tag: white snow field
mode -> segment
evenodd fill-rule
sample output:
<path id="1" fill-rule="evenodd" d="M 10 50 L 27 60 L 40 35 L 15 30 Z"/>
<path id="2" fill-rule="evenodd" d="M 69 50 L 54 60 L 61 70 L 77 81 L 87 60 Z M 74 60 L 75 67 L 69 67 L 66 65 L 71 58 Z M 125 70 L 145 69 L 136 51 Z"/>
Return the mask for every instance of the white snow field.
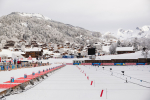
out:
<path id="1" fill-rule="evenodd" d="M 150 100 L 150 67 L 149 65 L 141 66 L 143 65 L 133 66 L 101 66 L 97 67 L 93 66 L 85 66 L 79 65 L 78 67 L 75 65 L 67 65 L 49 76 L 49 77 L 36 86 L 25 92 L 19 94 L 11 95 L 7 97 L 6 96 L 6 100 L 106 100 L 104 99 L 111 100 Z M 102 90 L 104 90 L 103 94 L 101 98 L 100 95 Z M 125 71 L 124 76 L 122 75 L 121 71 Z M 90 86 L 92 80 L 93 81 L 95 82 L 91 85 Z M 112 68 L 112 72 L 111 73 L 110 68 Z M 89 80 L 88 81 L 87 76 L 89 76 Z M 127 84 L 126 81 L 126 77 L 127 79 Z M 104 71 L 103 69 L 102 67 L 104 67 Z"/>

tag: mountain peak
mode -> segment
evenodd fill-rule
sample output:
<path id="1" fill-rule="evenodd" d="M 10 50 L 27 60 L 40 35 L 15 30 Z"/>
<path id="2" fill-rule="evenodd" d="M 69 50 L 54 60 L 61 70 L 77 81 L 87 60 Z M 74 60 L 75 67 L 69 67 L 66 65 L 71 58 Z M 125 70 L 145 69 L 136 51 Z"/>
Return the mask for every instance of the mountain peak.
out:
<path id="1" fill-rule="evenodd" d="M 27 13 L 15 12 L 10 13 L 13 14 L 19 14 L 21 16 L 33 17 L 37 17 L 38 19 L 51 20 L 50 18 L 42 15 L 43 14 L 33 13 Z"/>

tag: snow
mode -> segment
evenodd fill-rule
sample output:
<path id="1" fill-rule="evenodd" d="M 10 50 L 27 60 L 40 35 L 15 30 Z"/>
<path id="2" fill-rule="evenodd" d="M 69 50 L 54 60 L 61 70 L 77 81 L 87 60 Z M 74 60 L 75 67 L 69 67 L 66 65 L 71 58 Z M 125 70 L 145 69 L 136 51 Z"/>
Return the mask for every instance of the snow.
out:
<path id="1" fill-rule="evenodd" d="M 11 95 L 5 98 L 8 100 L 40 100 L 42 99 L 47 100 L 51 99 L 56 100 L 103 100 L 107 98 L 109 100 L 150 100 L 150 89 L 145 87 L 142 87 L 145 86 L 150 87 L 150 84 L 145 82 L 141 82 L 140 80 L 146 81 L 150 82 L 150 71 L 149 73 L 150 67 L 148 66 L 144 66 L 144 67 L 140 65 L 138 66 L 114 66 L 116 67 L 110 66 L 104 66 L 105 70 L 102 69 L 103 66 L 98 67 L 88 66 L 84 66 L 80 65 L 79 67 L 81 68 L 82 72 L 75 66 L 71 65 L 68 65 L 63 68 L 55 72 L 49 76 L 49 77 L 39 84 L 32 88 L 27 91 L 20 94 Z M 11 77 L 16 71 L 18 75 L 22 75 L 22 77 L 24 73 L 31 74 L 33 70 L 34 71 L 37 72 L 40 68 L 40 70 L 50 66 L 44 66 L 42 67 L 32 68 L 29 70 L 28 68 L 24 69 L 15 70 L 8 73 L 12 73 Z M 124 77 L 121 72 L 122 70 L 126 71 Z M 113 74 L 112 76 L 110 71 L 109 71 L 110 68 L 112 68 Z M 101 91 L 104 90 L 102 97 L 100 97 Z M 8 75 L 11 75 L 7 73 L 5 76 L 9 78 Z M 93 81 L 94 81 L 93 85 L 90 85 L 92 80 Z M 89 76 L 89 80 L 87 80 L 87 76 Z M 141 79 L 139 80 L 135 79 L 133 78 L 136 78 Z M 126 77 L 128 82 L 127 84 L 126 82 Z M 135 84 L 131 83 L 134 82 Z M 85 75 L 86 72 L 86 77 Z M 129 78 L 132 77 L 131 79 Z"/>
<path id="2" fill-rule="evenodd" d="M 40 14 L 32 13 L 33 14 L 25 13 L 18 13 L 19 15 L 24 16 L 33 17 L 37 17 L 38 19 L 41 18 L 47 20 L 51 20 L 51 19 L 47 17 Z"/>
<path id="3" fill-rule="evenodd" d="M 41 51 L 41 48 L 33 47 L 35 48 L 25 48 L 25 52 L 34 51 Z"/>
<path id="4" fill-rule="evenodd" d="M 20 24 L 24 25 L 23 26 L 27 27 L 28 26 L 27 23 L 24 22 Z"/>
<path id="5" fill-rule="evenodd" d="M 150 30 L 150 26 L 146 25 L 142 27 L 142 31 L 149 31 Z"/>
<path id="6" fill-rule="evenodd" d="M 47 27 L 51 28 L 50 24 L 49 26 L 48 24 Z"/>
<path id="7" fill-rule="evenodd" d="M 7 100 L 40 100 L 44 98 L 44 100 L 54 99 L 55 100 L 61 100 L 59 99 L 66 100 L 97 100 L 102 99 L 102 100 L 106 99 L 106 95 L 108 100 L 150 100 L 150 66 L 148 65 L 123 66 L 99 66 L 101 67 L 86 66 L 78 65 L 84 73 L 79 72 L 81 71 L 75 66 L 73 65 L 67 65 L 67 66 L 57 71 L 49 76 L 49 77 L 39 84 L 32 88 L 27 91 L 20 94 L 11 95 L 6 97 Z M 40 70 L 42 71 L 43 69 L 50 68 L 60 65 L 62 64 L 60 63 L 72 63 L 74 59 L 75 60 L 89 60 L 89 58 L 79 58 L 81 59 L 76 58 L 68 59 L 61 58 L 57 59 L 51 58 L 47 60 L 38 60 L 39 62 L 48 63 L 46 62 L 52 63 L 52 65 L 29 68 L 25 68 L 9 71 L 1 71 L 0 74 L 0 84 L 7 81 L 12 77 L 17 78 L 21 77 L 25 74 L 29 75 L 33 72 L 37 72 Z M 138 51 L 138 52 L 127 54 L 114 55 L 110 55 L 100 56 L 96 57 L 96 60 L 100 60 L 119 59 L 132 59 L 143 58 L 142 54 L 141 56 L 141 51 Z M 100 97 L 101 91 L 104 90 L 103 95 L 104 96 Z M 125 75 L 123 76 L 121 72 L 121 71 L 125 71 Z M 93 85 L 90 85 L 91 81 L 94 81 Z M 10 51 L 6 50 L 6 52 L 10 53 Z M 112 68 L 112 72 L 110 72 L 110 68 Z M 87 76 L 89 76 L 89 80 L 87 80 Z M 36 61 L 36 58 L 31 60 Z M 5 89 L 0 89 L 1 92 Z M 126 82 L 126 77 L 128 82 L 127 84 Z M 106 88 L 107 90 L 107 96 L 106 93 Z M 101 68 L 104 67 L 104 70 Z M 113 75 L 111 75 L 112 73 L 113 71 Z M 85 74 L 83 74 L 86 73 L 86 77 Z M 28 59 L 23 59 L 26 60 Z M 148 82 L 143 82 L 146 81 Z M 137 94 L 139 95 L 134 95 Z"/>
<path id="8" fill-rule="evenodd" d="M 145 57 L 141 55 L 141 51 L 137 51 L 139 52 L 132 53 L 122 54 L 114 55 L 110 55 L 100 56 L 96 57 L 96 60 L 101 60 L 99 59 L 104 60 L 118 59 L 134 59 L 143 58 Z"/>
<path id="9" fill-rule="evenodd" d="M 118 47 L 117 46 L 116 51 L 133 51 L 133 47 Z"/>
<path id="10" fill-rule="evenodd" d="M 54 51 L 44 50 L 43 51 L 43 55 L 48 54 L 52 54 L 53 52 Z"/>
<path id="11" fill-rule="evenodd" d="M 109 47 L 111 46 L 102 46 L 102 50 L 106 52 L 109 52 Z"/>
<path id="12" fill-rule="evenodd" d="M 20 54 L 24 54 L 24 52 L 17 51 L 13 51 L 6 49 L 2 49 L 2 51 L 0 53 L 1 58 L 3 56 L 12 57 L 13 58 L 18 56 L 19 57 L 24 57 Z"/>

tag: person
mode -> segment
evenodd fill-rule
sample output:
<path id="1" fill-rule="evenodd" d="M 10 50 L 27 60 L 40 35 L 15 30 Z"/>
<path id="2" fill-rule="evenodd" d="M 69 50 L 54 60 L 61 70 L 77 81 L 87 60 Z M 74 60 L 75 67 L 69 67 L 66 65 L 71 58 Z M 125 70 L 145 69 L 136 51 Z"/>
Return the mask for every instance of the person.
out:
<path id="1" fill-rule="evenodd" d="M 126 79 L 126 83 L 129 83 L 127 81 L 127 77 Z"/>

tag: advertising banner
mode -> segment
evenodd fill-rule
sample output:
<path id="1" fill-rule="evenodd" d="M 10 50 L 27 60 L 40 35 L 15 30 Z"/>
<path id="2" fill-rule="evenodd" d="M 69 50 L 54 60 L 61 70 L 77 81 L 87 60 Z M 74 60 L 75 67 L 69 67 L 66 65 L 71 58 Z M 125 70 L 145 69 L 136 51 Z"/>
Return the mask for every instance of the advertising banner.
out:
<path id="1" fill-rule="evenodd" d="M 92 63 L 81 63 L 81 65 L 92 65 Z"/>
<path id="2" fill-rule="evenodd" d="M 81 63 L 73 63 L 73 65 L 81 65 Z"/>
<path id="3" fill-rule="evenodd" d="M 73 65 L 73 63 L 66 63 L 66 65 Z"/>
<path id="4" fill-rule="evenodd" d="M 101 65 L 101 63 L 92 63 L 92 65 Z"/>
<path id="5" fill-rule="evenodd" d="M 114 63 L 114 65 L 125 65 L 125 63 Z"/>
<path id="6" fill-rule="evenodd" d="M 136 63 L 125 63 L 125 65 L 136 65 Z"/>
<path id="7" fill-rule="evenodd" d="M 145 63 L 136 63 L 136 65 L 145 65 Z"/>
<path id="8" fill-rule="evenodd" d="M 114 65 L 114 63 L 102 63 L 102 65 Z"/>
<path id="9" fill-rule="evenodd" d="M 83 63 L 86 65 L 92 65 L 92 63 Z"/>

